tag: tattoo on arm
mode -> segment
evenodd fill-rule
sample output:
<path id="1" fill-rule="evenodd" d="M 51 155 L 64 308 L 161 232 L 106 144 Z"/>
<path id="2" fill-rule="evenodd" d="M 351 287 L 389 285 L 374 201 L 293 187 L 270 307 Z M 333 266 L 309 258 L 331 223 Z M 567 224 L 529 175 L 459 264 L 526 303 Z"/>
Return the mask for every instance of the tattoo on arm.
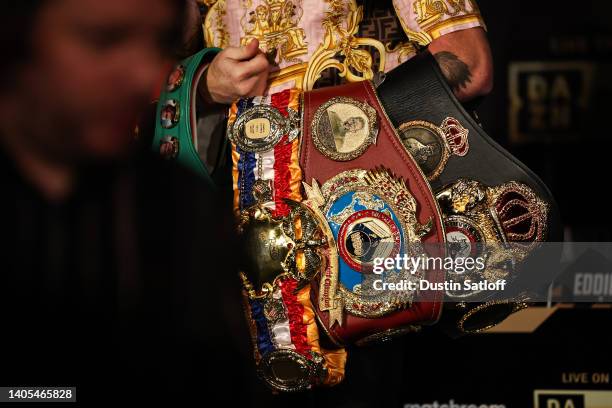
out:
<path id="1" fill-rule="evenodd" d="M 446 51 L 442 51 L 435 54 L 434 56 L 438 63 L 444 76 L 448 83 L 454 91 L 458 91 L 462 88 L 465 88 L 471 81 L 472 75 L 469 69 L 468 65 L 451 52 Z"/>

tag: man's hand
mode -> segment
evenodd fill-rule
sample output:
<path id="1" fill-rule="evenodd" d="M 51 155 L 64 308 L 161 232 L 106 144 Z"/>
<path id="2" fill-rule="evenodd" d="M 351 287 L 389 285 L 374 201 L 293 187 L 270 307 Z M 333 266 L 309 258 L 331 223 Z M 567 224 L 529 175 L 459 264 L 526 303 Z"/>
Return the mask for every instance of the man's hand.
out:
<path id="1" fill-rule="evenodd" d="M 430 43 L 429 50 L 436 59 L 447 81 L 460 101 L 467 102 L 477 97 L 486 95 L 491 92 L 493 85 L 493 68 L 490 48 L 484 30 L 479 27 L 453 32 L 441 36 Z"/>
<path id="2" fill-rule="evenodd" d="M 237 99 L 247 97 L 263 95 L 267 87 L 270 65 L 266 56 L 259 48 L 259 43 L 255 38 L 248 45 L 241 47 L 229 47 L 220 52 L 213 60 L 208 67 L 205 80 L 200 82 L 200 92 L 208 102 L 219 104 L 230 104 Z"/>

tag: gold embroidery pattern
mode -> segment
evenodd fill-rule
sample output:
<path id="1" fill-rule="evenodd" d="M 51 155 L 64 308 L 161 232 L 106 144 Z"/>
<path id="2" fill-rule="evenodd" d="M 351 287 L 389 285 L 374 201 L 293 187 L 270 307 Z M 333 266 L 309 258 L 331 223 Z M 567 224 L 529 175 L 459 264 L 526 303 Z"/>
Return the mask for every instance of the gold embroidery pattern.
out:
<path id="1" fill-rule="evenodd" d="M 303 29 L 298 26 L 303 14 L 302 0 L 268 0 L 253 9 L 252 0 L 248 0 L 243 3 L 245 12 L 240 22 L 245 35 L 241 40 L 241 45 L 245 45 L 253 39 L 259 39 L 260 47 L 276 57 L 277 62 L 285 61 L 294 62 L 302 62 L 295 58 L 308 52 L 305 39 L 306 35 Z"/>
<path id="2" fill-rule="evenodd" d="M 409 41 L 405 41 L 407 42 L 402 42 L 394 46 L 390 43 L 385 44 L 385 48 L 387 53 L 392 54 L 396 54 L 398 63 L 402 63 L 417 53 L 417 49 L 414 43 Z"/>
<path id="3" fill-rule="evenodd" d="M 393 2 L 394 9 L 404 31 L 410 40 L 415 42 L 419 45 L 423 46 L 427 46 L 432 40 L 431 36 L 425 32 L 419 32 L 411 30 L 408 25 L 404 19 L 404 17 L 398 8 L 395 2 Z"/>
<path id="4" fill-rule="evenodd" d="M 410 39 L 422 46 L 426 46 L 434 39 L 440 36 L 443 29 L 457 25 L 467 23 L 472 23 L 476 22 L 486 30 L 486 26 L 482 20 L 479 10 L 475 2 L 471 0 L 416 0 L 413 5 L 413 9 L 416 16 L 416 21 L 422 31 L 412 31 L 408 25 L 394 3 L 395 9 L 403 29 Z"/>
<path id="5" fill-rule="evenodd" d="M 467 4 L 471 5 L 470 0 L 448 0 L 448 5 L 445 1 L 439 0 L 418 0 L 413 4 L 417 22 L 422 29 L 426 31 L 443 17 L 452 17 L 456 16 L 460 13 L 467 13 Z"/>
<path id="6" fill-rule="evenodd" d="M 209 6 L 209 10 L 204 20 L 203 25 L 204 35 L 207 46 L 223 48 L 229 46 L 230 38 L 225 26 L 226 6 L 226 0 L 205 0 L 204 3 Z"/>
<path id="7" fill-rule="evenodd" d="M 385 46 L 379 41 L 367 38 L 360 38 L 355 35 L 363 18 L 363 8 L 357 5 L 355 0 L 323 0 L 328 6 L 322 25 L 325 32 L 323 40 L 308 62 L 302 62 L 298 57 L 308 54 L 305 30 L 298 26 L 303 14 L 302 0 L 264 0 L 263 4 L 253 8 L 253 0 L 242 0 L 242 6 L 245 10 L 240 22 L 245 35 L 240 42 L 242 46 L 254 38 L 258 39 L 262 47 L 278 62 L 285 61 L 292 64 L 271 75 L 270 80 L 271 87 L 293 79 L 297 88 L 307 91 L 313 89 L 316 82 L 324 71 L 331 68 L 339 71 L 339 76 L 351 82 L 374 79 L 373 58 L 369 51 L 361 47 L 373 47 L 379 52 L 380 60 L 377 71 L 384 72 L 386 51 Z M 203 25 L 206 46 L 224 48 L 229 46 L 231 40 L 225 24 L 226 12 L 226 0 L 197 0 L 209 6 Z"/>
<path id="8" fill-rule="evenodd" d="M 320 78 L 323 71 L 330 68 L 337 69 L 340 77 L 345 77 L 350 83 L 374 78 L 373 59 L 370 53 L 359 47 L 368 46 L 377 49 L 380 55 L 380 63 L 379 70 L 384 72 L 386 50 L 382 42 L 372 39 L 355 37 L 363 17 L 363 6 L 357 6 L 355 0 L 324 0 L 330 6 L 323 21 L 325 32 L 323 43 L 312 56 L 303 84 L 303 90 L 313 89 L 315 83 Z"/>

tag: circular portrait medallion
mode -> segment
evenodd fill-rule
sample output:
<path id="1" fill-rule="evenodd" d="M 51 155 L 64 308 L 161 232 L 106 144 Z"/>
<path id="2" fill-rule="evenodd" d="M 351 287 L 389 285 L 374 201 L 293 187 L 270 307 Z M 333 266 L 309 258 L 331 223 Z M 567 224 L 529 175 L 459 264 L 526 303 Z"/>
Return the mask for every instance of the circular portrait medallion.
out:
<path id="1" fill-rule="evenodd" d="M 371 144 L 375 143 L 378 132 L 377 114 L 375 109 L 366 103 L 348 97 L 335 97 L 326 102 L 317 109 L 312 124 L 313 141 L 316 148 L 327 157 L 336 161 L 349 161 L 361 156 Z"/>
<path id="2" fill-rule="evenodd" d="M 438 177 L 444 169 L 449 157 L 450 153 L 443 130 L 431 123 L 424 121 L 412 121 L 403 124 L 398 128 L 398 133 L 404 146 L 413 157 L 428 179 L 432 180 Z"/>

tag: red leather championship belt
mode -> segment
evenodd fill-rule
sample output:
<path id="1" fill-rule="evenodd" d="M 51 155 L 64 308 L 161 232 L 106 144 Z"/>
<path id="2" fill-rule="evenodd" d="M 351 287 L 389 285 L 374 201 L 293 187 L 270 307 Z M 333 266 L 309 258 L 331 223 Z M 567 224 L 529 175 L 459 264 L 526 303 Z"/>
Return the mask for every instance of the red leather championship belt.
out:
<path id="1" fill-rule="evenodd" d="M 332 340 L 338 344 L 354 343 L 387 334 L 412 330 L 415 325 L 435 323 L 440 315 L 443 292 L 394 291 L 382 290 L 384 283 L 398 283 L 419 277 L 405 270 L 388 271 L 383 275 L 372 273 L 373 262 L 378 259 L 420 255 L 421 243 L 443 243 L 445 238 L 440 210 L 426 177 L 404 146 L 381 106 L 371 82 L 366 81 L 338 87 L 320 89 L 304 94 L 303 137 L 300 152 L 300 162 L 308 198 L 318 203 L 320 211 L 332 231 L 337 251 L 313 284 L 313 301 L 319 321 Z M 432 282 L 444 280 L 443 271 L 427 270 L 420 277 Z"/>

